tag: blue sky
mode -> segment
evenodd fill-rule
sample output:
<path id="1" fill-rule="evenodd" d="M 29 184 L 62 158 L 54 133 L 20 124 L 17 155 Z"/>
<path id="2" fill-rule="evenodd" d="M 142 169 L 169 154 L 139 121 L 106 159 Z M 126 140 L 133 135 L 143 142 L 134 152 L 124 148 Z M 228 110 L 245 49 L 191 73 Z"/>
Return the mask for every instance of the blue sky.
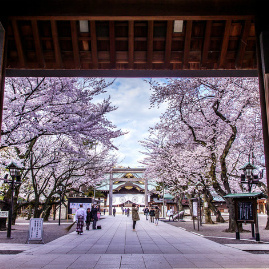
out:
<path id="1" fill-rule="evenodd" d="M 150 108 L 150 94 L 149 85 L 143 78 L 117 78 L 113 84 L 107 89 L 107 93 L 99 96 L 100 99 L 110 95 L 112 104 L 119 108 L 116 111 L 112 112 L 108 115 L 108 119 L 119 128 L 129 133 L 114 140 L 114 144 L 120 149 L 117 152 L 118 158 L 120 162 L 119 165 L 126 167 L 142 167 L 138 160 L 142 160 L 144 156 L 139 152 L 143 150 L 138 141 L 148 137 L 148 131 L 149 127 L 154 125 L 158 120 L 160 115 L 165 109 L 165 104 L 159 108 Z"/>

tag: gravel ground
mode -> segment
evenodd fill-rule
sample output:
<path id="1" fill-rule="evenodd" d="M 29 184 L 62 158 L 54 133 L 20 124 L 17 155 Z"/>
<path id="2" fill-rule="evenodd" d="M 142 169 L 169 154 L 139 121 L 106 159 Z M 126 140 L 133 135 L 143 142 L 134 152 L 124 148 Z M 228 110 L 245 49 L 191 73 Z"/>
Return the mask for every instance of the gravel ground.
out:
<path id="1" fill-rule="evenodd" d="M 184 218 L 184 221 L 176 222 L 164 220 L 167 223 L 187 230 L 187 231 L 196 233 L 209 239 L 222 244 L 247 244 L 251 243 L 256 244 L 258 243 L 251 236 L 251 228 L 250 224 L 243 225 L 244 229 L 249 231 L 240 234 L 242 240 L 235 240 L 235 233 L 228 233 L 223 231 L 228 228 L 228 223 L 204 224 L 203 223 L 198 232 L 197 227 L 197 222 L 195 231 L 193 227 L 193 223 L 188 216 Z M 12 231 L 11 233 L 12 239 L 7 239 L 6 234 L 7 236 L 7 231 L 0 231 L 0 243 L 10 243 L 23 244 L 27 243 L 29 225 L 29 221 L 24 219 L 17 219 L 16 225 L 12 226 Z M 44 223 L 44 227 L 43 229 L 44 233 L 43 238 L 45 243 L 52 241 L 75 230 L 76 225 L 75 224 L 68 233 L 65 228 L 69 226 L 72 222 L 72 220 L 61 220 L 61 225 L 58 225 L 58 220 L 55 221 L 51 220 Z M 261 243 L 269 243 L 269 231 L 264 229 L 266 224 L 267 216 L 265 215 L 259 215 L 259 229 L 260 233 Z M 228 215 L 223 215 L 226 220 L 228 219 Z"/>
<path id="2" fill-rule="evenodd" d="M 243 224 L 243 228 L 246 232 L 240 233 L 240 240 L 235 240 L 235 233 L 229 233 L 224 231 L 228 228 L 228 214 L 222 216 L 227 222 L 223 223 L 207 224 L 202 223 L 198 232 L 197 227 L 197 220 L 195 224 L 196 229 L 193 228 L 193 221 L 188 216 L 184 217 L 183 221 L 176 222 L 170 221 L 165 220 L 165 222 L 171 225 L 182 228 L 190 232 L 196 233 L 209 239 L 210 240 L 223 244 L 257 244 L 255 238 L 252 238 L 251 229 L 251 224 Z M 259 215 L 259 220 L 258 218 L 259 223 L 260 241 L 259 243 L 269 243 L 269 230 L 265 230 L 267 215 Z M 212 217 L 212 218 L 214 222 L 214 217 Z"/>

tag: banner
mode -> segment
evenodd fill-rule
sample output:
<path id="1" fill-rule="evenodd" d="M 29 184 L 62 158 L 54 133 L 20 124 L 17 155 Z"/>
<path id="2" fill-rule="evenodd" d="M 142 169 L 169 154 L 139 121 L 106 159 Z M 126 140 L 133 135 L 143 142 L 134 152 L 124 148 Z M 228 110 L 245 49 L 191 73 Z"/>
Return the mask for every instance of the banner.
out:
<path id="1" fill-rule="evenodd" d="M 126 203 L 127 202 L 133 203 L 141 205 L 145 205 L 145 195 L 143 194 L 114 194 L 113 192 L 112 201 L 113 199 L 112 204 L 115 206 Z M 107 201 L 109 202 L 109 195 L 108 193 L 108 197 Z"/>

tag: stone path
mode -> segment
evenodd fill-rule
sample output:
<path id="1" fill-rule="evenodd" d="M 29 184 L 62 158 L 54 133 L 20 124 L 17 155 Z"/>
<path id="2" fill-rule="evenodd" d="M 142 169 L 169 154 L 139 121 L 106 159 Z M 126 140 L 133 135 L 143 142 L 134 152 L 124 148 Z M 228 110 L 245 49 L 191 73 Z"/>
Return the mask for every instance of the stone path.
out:
<path id="1" fill-rule="evenodd" d="M 85 269 L 96 268 L 94 269 L 133 268 L 163 269 L 170 268 L 269 268 L 269 254 L 264 254 L 260 255 L 256 254 L 252 254 L 232 247 L 219 244 L 165 223 L 161 222 L 156 226 L 152 223 L 147 222 L 144 216 L 141 216 L 141 220 L 137 223 L 136 233 L 132 229 L 132 224 L 131 217 L 117 215 L 116 217 L 108 216 L 97 224 L 102 224 L 102 230 L 95 230 L 85 231 L 83 235 L 78 235 L 74 233 L 69 234 L 44 245 L 25 245 L 21 249 L 25 251 L 16 255 L 0 255 L 0 269 L 14 268 L 27 269 L 33 268 L 58 269 Z"/>

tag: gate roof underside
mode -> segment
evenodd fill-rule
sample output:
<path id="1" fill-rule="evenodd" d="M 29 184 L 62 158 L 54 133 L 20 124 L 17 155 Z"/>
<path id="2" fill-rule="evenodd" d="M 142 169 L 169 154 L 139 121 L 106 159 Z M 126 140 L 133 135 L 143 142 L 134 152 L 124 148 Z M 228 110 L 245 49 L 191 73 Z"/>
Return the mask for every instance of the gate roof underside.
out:
<path id="1" fill-rule="evenodd" d="M 258 4 L 263 1 L 245 0 L 205 0 L 201 1 L 193 0 L 110 0 L 96 1 L 82 0 L 72 1 L 68 0 L 24 1 L 20 2 L 9 0 L 2 9 L 8 11 L 3 15 L 8 16 L 7 39 L 7 76 L 40 76 L 44 75 L 57 76 L 133 76 L 156 76 L 175 76 L 187 74 L 199 75 L 199 70 L 204 77 L 210 69 L 216 77 L 219 73 L 215 71 L 239 71 L 238 74 L 257 75 L 255 26 L 254 20 Z"/>

